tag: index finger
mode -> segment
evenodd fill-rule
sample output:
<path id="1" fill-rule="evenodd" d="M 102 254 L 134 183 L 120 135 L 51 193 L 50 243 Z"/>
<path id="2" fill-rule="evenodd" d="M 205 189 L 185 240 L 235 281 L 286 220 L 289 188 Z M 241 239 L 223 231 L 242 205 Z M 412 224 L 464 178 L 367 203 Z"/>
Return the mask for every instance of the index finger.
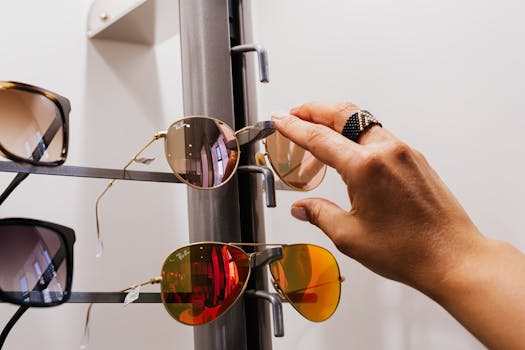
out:
<path id="1" fill-rule="evenodd" d="M 301 106 L 293 108 L 290 113 L 304 120 L 319 124 L 322 124 L 334 130 L 339 133 L 342 132 L 344 126 L 348 118 L 349 117 L 360 110 L 358 106 L 352 103 L 317 102 L 309 102 L 301 105 Z"/>
<path id="2" fill-rule="evenodd" d="M 335 168 L 340 174 L 344 167 L 348 165 L 348 159 L 354 157 L 359 150 L 359 145 L 350 141 L 340 134 L 329 128 L 323 125 L 318 124 L 314 124 L 291 115 L 273 116 L 276 129 L 282 134 L 293 142 L 311 152 L 317 159 L 331 167 Z"/>

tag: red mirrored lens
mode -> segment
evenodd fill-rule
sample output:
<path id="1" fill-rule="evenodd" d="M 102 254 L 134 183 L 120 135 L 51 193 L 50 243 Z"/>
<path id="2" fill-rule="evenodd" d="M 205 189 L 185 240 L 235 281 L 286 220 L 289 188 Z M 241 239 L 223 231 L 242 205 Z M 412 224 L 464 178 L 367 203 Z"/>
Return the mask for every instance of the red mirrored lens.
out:
<path id="1" fill-rule="evenodd" d="M 162 272 L 161 293 L 163 302 L 170 315 L 180 322 L 190 325 L 200 325 L 212 321 L 221 315 L 232 306 L 244 290 L 250 271 L 249 259 L 245 252 L 239 248 L 225 244 L 209 243 L 204 243 L 182 247 L 168 256 L 163 266 Z"/>

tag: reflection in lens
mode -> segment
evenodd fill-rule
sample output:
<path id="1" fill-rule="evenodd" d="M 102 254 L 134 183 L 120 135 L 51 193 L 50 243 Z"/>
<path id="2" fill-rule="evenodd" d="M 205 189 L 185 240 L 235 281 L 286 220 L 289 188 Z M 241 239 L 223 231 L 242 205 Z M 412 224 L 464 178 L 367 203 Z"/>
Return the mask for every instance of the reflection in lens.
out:
<path id="1" fill-rule="evenodd" d="M 277 131 L 266 138 L 266 148 L 269 159 L 273 168 L 281 180 L 290 187 L 300 190 L 311 190 L 317 187 L 323 179 L 326 171 L 326 165 L 319 161 L 309 152 L 292 142 Z"/>
<path id="2" fill-rule="evenodd" d="M 9 297 L 19 302 L 32 305 L 53 304 L 61 302 L 64 297 L 64 291 L 66 287 L 67 269 L 65 248 L 60 237 L 57 233 L 47 228 L 31 225 L 22 225 L 10 224 L 0 226 L 0 289 Z"/>
<path id="3" fill-rule="evenodd" d="M 184 247 L 170 254 L 164 263 L 162 271 L 161 294 L 165 307 L 172 317 L 185 324 L 192 325 L 200 325 L 212 321 L 224 313 L 235 302 L 242 292 L 249 276 L 250 267 L 248 257 L 241 249 L 223 244 L 205 243 Z"/>
<path id="4" fill-rule="evenodd" d="M 233 130 L 221 121 L 206 117 L 190 117 L 181 120 L 171 125 L 168 130 L 165 145 L 166 156 L 172 170 L 185 182 L 200 188 L 211 188 L 219 186 L 228 181 L 236 169 L 238 162 L 239 146 Z"/>
<path id="5" fill-rule="evenodd" d="M 270 270 L 274 280 L 284 295 L 299 313 L 309 320 L 319 322 L 328 319 L 335 311 L 339 302 L 341 277 L 337 263 L 333 255 L 325 249 L 317 246 L 307 244 L 283 245 L 283 258 L 270 264 Z"/>
<path id="6" fill-rule="evenodd" d="M 13 88 L 8 89 L 0 89 L 0 143 L 6 150 L 14 155 L 27 160 L 46 162 L 56 162 L 61 160 L 64 138 L 63 123 L 60 112 L 54 102 L 43 95 Z"/>

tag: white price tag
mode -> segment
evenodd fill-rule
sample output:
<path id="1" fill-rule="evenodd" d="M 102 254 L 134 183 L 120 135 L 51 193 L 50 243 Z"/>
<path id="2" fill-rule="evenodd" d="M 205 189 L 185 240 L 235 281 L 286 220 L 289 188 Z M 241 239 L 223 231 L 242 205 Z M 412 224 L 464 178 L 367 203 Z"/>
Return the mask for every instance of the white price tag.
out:
<path id="1" fill-rule="evenodd" d="M 140 286 L 138 286 L 134 288 L 125 296 L 124 306 L 125 306 L 133 302 L 139 298 L 140 292 Z"/>
<path id="2" fill-rule="evenodd" d="M 104 249 L 103 244 L 103 243 L 102 239 L 99 238 L 97 243 L 96 256 L 98 258 L 100 258 L 103 254 Z"/>

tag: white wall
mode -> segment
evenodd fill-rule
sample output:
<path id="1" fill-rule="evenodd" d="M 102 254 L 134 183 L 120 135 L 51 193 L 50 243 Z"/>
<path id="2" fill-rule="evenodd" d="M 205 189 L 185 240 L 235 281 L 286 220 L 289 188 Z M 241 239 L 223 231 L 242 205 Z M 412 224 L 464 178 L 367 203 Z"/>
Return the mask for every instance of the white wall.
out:
<path id="1" fill-rule="evenodd" d="M 306 100 L 351 100 L 375 113 L 389 129 L 424 152 L 487 236 L 506 239 L 525 250 L 525 240 L 519 235 L 525 224 L 519 208 L 525 189 L 521 182 L 525 169 L 521 166 L 523 118 L 525 69 L 521 2 L 380 0 L 332 1 L 264 1 L 253 1 L 257 41 L 267 47 L 270 54 L 271 84 L 259 87 L 259 119 L 265 119 L 272 110 L 287 109 Z M 87 40 L 85 33 L 85 21 L 90 1 L 16 1 L 0 0 L 0 79 L 26 82 L 48 88 L 70 98 L 72 105 L 69 165 L 119 167 L 151 136 L 182 115 L 178 35 L 154 47 Z M 117 183 L 101 204 L 106 253 L 102 259 L 95 259 L 94 200 L 107 183 L 103 180 L 65 178 L 31 175 L 0 208 L 0 217 L 23 216 L 58 222 L 74 228 L 77 234 L 74 291 L 114 291 L 158 274 L 163 258 L 173 249 L 188 241 L 185 186 L 145 183 Z M 310 323 L 285 305 L 285 338 L 274 340 L 274 349 L 477 349 L 482 347 L 438 306 L 415 291 L 377 277 L 353 261 L 341 255 L 318 230 L 289 217 L 289 205 L 304 193 L 278 192 L 278 208 L 266 211 L 267 241 L 314 242 L 334 250 L 346 278 L 338 312 L 324 324 Z M 193 331 L 171 319 L 160 305 L 95 305 L 90 349 L 193 348 Z M 50 309 L 31 310 L 18 322 L 7 341 L 6 349 L 76 349 L 81 341 L 86 305 L 69 304 Z M 327 197 L 348 208 L 338 176 L 330 171 L 324 184 L 311 195 Z M 152 169 L 167 171 L 161 143 L 147 153 L 158 158 Z M 16 307 L 1 304 L 0 325 L 5 324 Z M 0 174 L 0 188 L 8 184 L 13 174 Z"/>
<path id="2" fill-rule="evenodd" d="M 271 84 L 260 88 L 260 116 L 266 116 L 272 111 L 286 109 L 310 100 L 351 101 L 369 110 L 382 120 L 384 126 L 423 152 L 461 201 L 481 230 L 490 237 L 509 240 L 521 249 L 525 249 L 523 204 L 525 171 L 523 133 L 525 129 L 525 44 L 524 3 L 516 0 L 501 1 L 447 0 L 437 1 L 419 0 L 285 1 L 254 1 L 257 39 L 270 51 Z M 337 258 L 346 277 L 340 306 L 335 315 L 324 324 L 311 324 L 288 307 L 285 314 L 286 337 L 274 342 L 276 349 L 478 349 L 483 347 L 440 307 L 414 290 L 383 279 L 366 270 L 356 262 L 339 254 Z M 311 194 L 293 193 L 278 193 L 278 209 L 267 211 L 267 241 L 313 241 L 335 250 L 319 230 L 291 218 L 287 210 L 294 200 L 308 196 L 323 196 L 349 209 L 346 192 L 336 173 L 332 170 L 321 187 Z"/>

